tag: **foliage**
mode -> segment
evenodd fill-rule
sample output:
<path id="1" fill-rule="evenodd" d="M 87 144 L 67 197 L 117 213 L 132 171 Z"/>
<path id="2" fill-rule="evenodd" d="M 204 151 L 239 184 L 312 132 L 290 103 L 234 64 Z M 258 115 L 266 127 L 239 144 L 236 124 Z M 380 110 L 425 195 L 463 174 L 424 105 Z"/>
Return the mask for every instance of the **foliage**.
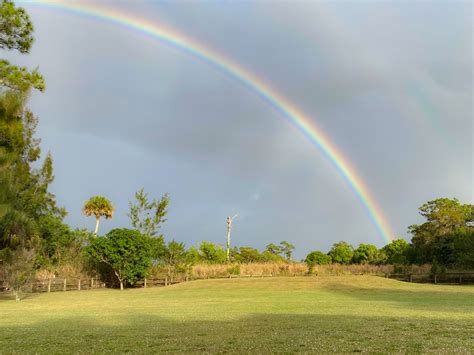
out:
<path id="1" fill-rule="evenodd" d="M 165 194 L 159 201 L 155 199 L 149 201 L 147 192 L 146 194 L 143 188 L 135 193 L 135 203 L 130 202 L 129 205 L 130 211 L 128 215 L 130 217 L 133 227 L 138 230 L 143 234 L 151 237 L 156 236 L 160 226 L 160 224 L 166 221 L 165 217 L 167 213 L 167 209 L 169 204 L 169 195 Z"/>
<path id="2" fill-rule="evenodd" d="M 272 243 L 271 243 L 267 245 L 264 252 L 269 252 L 267 253 L 275 255 L 279 255 L 283 252 L 282 251 L 281 247 Z"/>
<path id="3" fill-rule="evenodd" d="M 17 8 L 13 2 L 9 0 L 2 0 L 0 7 L 0 49 L 15 49 L 22 53 L 28 53 L 33 42 L 33 25 L 26 11 L 22 8 Z"/>
<path id="4" fill-rule="evenodd" d="M 65 215 L 65 210 L 57 207 L 54 195 L 49 192 L 48 188 L 54 179 L 51 154 L 47 155 L 39 169 L 31 167 L 40 157 L 39 139 L 34 138 L 35 131 L 37 124 L 37 118 L 29 111 L 24 108 L 25 100 L 24 95 L 12 92 L 5 92 L 0 95 L 0 245 L 0 249 L 7 247 L 14 248 L 20 247 L 30 239 L 36 236 L 41 237 L 54 231 L 48 230 L 48 219 L 56 219 L 61 221 Z"/>
<path id="5" fill-rule="evenodd" d="M 214 244 L 206 241 L 203 241 L 200 245 L 199 249 L 199 253 L 201 257 L 201 260 L 205 262 L 217 264 L 226 262 L 226 251 L 219 245 Z"/>
<path id="6" fill-rule="evenodd" d="M 96 225 L 94 233 L 96 236 L 98 232 L 100 217 L 104 217 L 108 219 L 113 217 L 114 208 L 111 202 L 106 198 L 102 196 L 95 196 L 86 201 L 83 207 L 83 212 L 86 216 L 90 216 L 94 215 L 96 218 Z"/>
<path id="7" fill-rule="evenodd" d="M 35 245 L 37 241 L 33 242 L 30 242 L 28 246 L 14 250 L 7 248 L 0 251 L 0 265 L 3 269 L 5 281 L 6 281 L 16 300 L 19 301 L 23 294 L 23 287 L 34 277 L 34 269 L 33 267 L 36 256 L 36 250 Z"/>
<path id="8" fill-rule="evenodd" d="M 120 283 L 120 288 L 123 289 L 125 283 L 132 285 L 137 281 L 144 278 L 148 270 L 151 265 L 150 260 L 151 246 L 149 237 L 142 235 L 139 231 L 126 229 L 112 229 L 105 237 L 97 238 L 92 238 L 90 244 L 85 250 L 93 262 L 106 264 L 110 266 Z"/>
<path id="9" fill-rule="evenodd" d="M 351 261 L 354 253 L 353 248 L 351 245 L 343 241 L 341 241 L 341 242 L 333 244 L 333 245 L 331 249 L 328 254 L 331 258 L 333 262 L 343 264 L 349 264 Z"/>
<path id="10" fill-rule="evenodd" d="M 248 263 L 261 262 L 265 261 L 263 256 L 257 249 L 249 247 L 240 247 L 238 252 L 239 253 L 235 255 L 235 260 L 242 263 Z"/>
<path id="11" fill-rule="evenodd" d="M 228 274 L 229 272 L 229 275 L 240 275 L 240 266 L 239 264 L 235 264 L 231 266 L 230 265 L 227 269 Z"/>
<path id="12" fill-rule="evenodd" d="M 294 245 L 293 245 L 286 241 L 282 241 L 281 243 L 280 241 L 280 246 L 281 254 L 282 252 L 285 256 L 286 260 L 291 261 L 292 259 L 292 254 L 294 249 L 295 249 Z"/>
<path id="13" fill-rule="evenodd" d="M 177 273 L 186 273 L 189 269 L 191 265 L 184 243 L 182 243 L 172 240 L 165 247 L 162 263 L 165 268 L 167 276 L 172 280 Z"/>
<path id="14" fill-rule="evenodd" d="M 407 257 L 410 245 L 403 239 L 398 239 L 394 240 L 382 248 L 382 250 L 385 254 L 387 258 L 385 263 L 392 264 L 407 264 Z"/>
<path id="15" fill-rule="evenodd" d="M 309 273 L 312 273 L 315 265 L 323 265 L 330 264 L 332 261 L 331 256 L 327 255 L 320 251 L 313 251 L 306 256 L 305 261 L 305 262 L 308 266 Z"/>
<path id="16" fill-rule="evenodd" d="M 33 25 L 28 15 L 24 9 L 16 6 L 11 0 L 2 0 L 0 4 L 0 49 L 12 50 L 16 50 L 21 53 L 28 53 L 33 43 Z M 26 93 L 33 87 L 41 91 L 45 89 L 44 79 L 39 73 L 37 69 L 30 72 L 24 67 L 18 67 L 11 64 L 5 60 L 0 60 L 0 89 L 9 89 L 21 93 Z"/>
<path id="17" fill-rule="evenodd" d="M 375 245 L 367 244 L 360 244 L 358 248 L 354 252 L 352 262 L 360 264 L 379 264 L 383 263 L 386 259 L 386 255 L 383 251 L 378 249 Z"/>
<path id="18" fill-rule="evenodd" d="M 166 247 L 165 242 L 163 236 L 160 236 L 156 237 L 150 238 L 151 257 L 152 263 L 153 266 L 157 266 L 161 261 L 164 257 L 166 251 Z"/>
<path id="19" fill-rule="evenodd" d="M 39 72 L 37 68 L 30 72 L 26 67 L 20 67 L 10 64 L 10 62 L 4 59 L 0 59 L 0 85 L 8 89 L 19 92 L 28 92 L 30 88 L 34 88 L 38 90 L 43 92 L 45 89 L 45 84 L 43 76 Z"/>
<path id="20" fill-rule="evenodd" d="M 460 250 L 455 247 L 460 246 L 459 242 L 455 244 L 455 240 L 463 240 L 462 247 L 472 251 L 472 236 L 474 233 L 474 228 L 471 224 L 474 218 L 474 205 L 466 204 L 462 204 L 456 199 L 441 198 L 424 203 L 419 209 L 420 213 L 427 221 L 420 225 L 411 225 L 408 230 L 412 235 L 412 246 L 409 252 L 410 262 L 420 264 L 433 262 L 434 260 L 446 266 L 451 266 L 456 265 L 462 267 L 468 267 L 470 262 L 461 256 L 465 253 L 463 249 Z"/>

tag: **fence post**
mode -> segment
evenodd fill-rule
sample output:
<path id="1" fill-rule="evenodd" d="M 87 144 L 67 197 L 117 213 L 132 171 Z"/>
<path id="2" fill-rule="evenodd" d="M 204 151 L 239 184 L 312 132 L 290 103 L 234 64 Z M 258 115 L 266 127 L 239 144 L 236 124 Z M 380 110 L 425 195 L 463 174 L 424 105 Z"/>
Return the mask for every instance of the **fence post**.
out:
<path id="1" fill-rule="evenodd" d="M 165 276 L 165 288 L 168 284 L 168 278 L 169 277 Z"/>
<path id="2" fill-rule="evenodd" d="M 48 284 L 47 291 L 48 293 L 51 292 L 51 278 L 48 279 Z"/>
<path id="3" fill-rule="evenodd" d="M 437 284 L 437 274 L 435 274 L 434 277 L 434 283 Z"/>
<path id="4" fill-rule="evenodd" d="M 79 278 L 78 283 L 78 291 L 82 290 L 81 289 L 81 281 Z"/>
<path id="5" fill-rule="evenodd" d="M 147 280 L 145 277 L 144 282 L 144 288 L 147 288 Z"/>
<path id="6" fill-rule="evenodd" d="M 66 291 L 67 289 L 67 281 L 66 277 L 63 281 L 63 291 Z"/>

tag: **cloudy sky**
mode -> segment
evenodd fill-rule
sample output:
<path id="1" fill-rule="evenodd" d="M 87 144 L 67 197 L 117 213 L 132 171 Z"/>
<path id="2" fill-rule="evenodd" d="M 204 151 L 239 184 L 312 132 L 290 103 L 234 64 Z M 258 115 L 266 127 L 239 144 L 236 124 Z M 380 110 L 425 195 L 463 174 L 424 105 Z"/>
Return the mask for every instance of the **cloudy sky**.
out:
<path id="1" fill-rule="evenodd" d="M 47 81 L 45 94 L 34 93 L 29 104 L 40 120 L 39 134 L 44 152 L 50 150 L 54 157 L 56 178 L 52 189 L 69 213 L 66 221 L 74 227 L 93 228 L 94 220 L 83 216 L 80 208 L 88 197 L 99 194 L 112 199 L 117 215 L 102 224 L 102 233 L 114 227 L 129 227 L 128 203 L 141 186 L 154 198 L 169 191 L 171 202 L 168 219 L 162 230 L 167 239 L 183 240 L 189 247 L 203 240 L 224 244 L 226 232 L 225 216 L 238 213 L 233 232 L 233 243 L 261 248 L 271 242 L 287 240 L 295 244 L 297 258 L 314 249 L 327 251 L 333 242 L 372 243 L 381 246 L 385 243 L 358 199 L 331 163 L 296 129 L 275 110 L 246 87 L 206 63 L 153 38 L 112 23 L 40 5 L 25 5 L 36 27 L 36 41 L 30 55 L 2 54 L 19 64 L 40 68 Z M 314 120 L 358 172 L 386 216 L 396 236 L 407 238 L 407 225 L 420 222 L 416 209 L 425 201 L 439 197 L 456 197 L 465 202 L 473 203 L 473 139 L 472 4 L 468 1 L 364 1 L 255 1 L 251 2 L 209 1 L 107 1 L 99 5 L 170 27 L 232 60 L 264 80 Z"/>

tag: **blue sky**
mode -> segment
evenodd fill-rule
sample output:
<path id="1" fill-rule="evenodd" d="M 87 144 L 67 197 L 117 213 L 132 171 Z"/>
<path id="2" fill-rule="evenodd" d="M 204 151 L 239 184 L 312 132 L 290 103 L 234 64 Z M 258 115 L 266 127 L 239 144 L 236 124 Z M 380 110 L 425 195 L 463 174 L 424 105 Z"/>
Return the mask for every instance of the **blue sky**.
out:
<path id="1" fill-rule="evenodd" d="M 110 197 L 117 209 L 114 219 L 102 224 L 102 233 L 114 227 L 128 227 L 128 203 L 141 186 L 155 198 L 169 191 L 171 202 L 168 220 L 162 230 L 166 238 L 184 241 L 189 247 L 202 240 L 225 243 L 225 216 L 238 213 L 233 235 L 235 244 L 263 248 L 267 243 L 287 240 L 295 244 L 298 258 L 310 250 L 327 250 L 333 242 L 372 243 L 381 246 L 383 242 L 357 198 L 327 160 L 275 110 L 239 84 L 203 62 L 151 38 L 110 23 L 36 5 L 25 5 L 36 26 L 36 41 L 30 56 L 6 55 L 10 60 L 31 67 L 39 66 L 48 86 L 45 94 L 33 93 L 30 106 L 40 119 L 39 134 L 44 152 L 50 150 L 54 156 L 56 180 L 51 188 L 69 213 L 66 220 L 74 227 L 93 228 L 94 221 L 81 215 L 81 206 L 88 197 L 98 194 Z M 423 202 L 439 197 L 456 197 L 465 202 L 473 202 L 472 6 L 470 2 L 440 1 L 399 2 L 377 1 L 239 2 L 138 1 L 132 2 L 107 2 L 107 6 L 161 24 L 165 24 L 228 57 L 265 80 L 313 118 L 359 172 L 398 236 L 407 238 L 406 226 L 420 221 L 416 210 Z"/>

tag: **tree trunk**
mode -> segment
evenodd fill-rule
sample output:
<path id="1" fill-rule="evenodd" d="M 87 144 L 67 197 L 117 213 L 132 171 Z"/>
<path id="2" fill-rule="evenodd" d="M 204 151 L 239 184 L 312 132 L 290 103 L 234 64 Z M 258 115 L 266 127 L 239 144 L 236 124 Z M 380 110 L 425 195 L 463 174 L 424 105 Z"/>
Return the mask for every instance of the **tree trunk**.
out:
<path id="1" fill-rule="evenodd" d="M 100 217 L 96 217 L 96 225 L 94 234 L 97 235 L 99 227 Z"/>
<path id="2" fill-rule="evenodd" d="M 229 262 L 230 260 L 230 242 L 231 234 L 230 236 L 231 230 L 231 226 L 232 225 L 228 224 L 227 235 L 226 256 L 226 261 Z"/>
<path id="3" fill-rule="evenodd" d="M 123 281 L 120 281 L 120 290 L 123 291 L 124 289 L 123 285 Z"/>

